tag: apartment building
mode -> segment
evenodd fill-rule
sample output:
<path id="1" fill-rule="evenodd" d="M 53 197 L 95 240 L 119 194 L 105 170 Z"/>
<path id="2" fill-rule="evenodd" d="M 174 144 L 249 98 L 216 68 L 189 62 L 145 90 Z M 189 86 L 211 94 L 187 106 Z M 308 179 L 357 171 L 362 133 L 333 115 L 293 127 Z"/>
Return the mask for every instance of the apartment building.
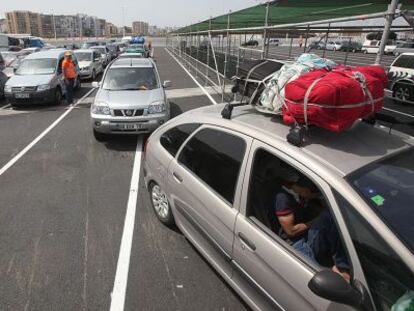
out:
<path id="1" fill-rule="evenodd" d="M 137 35 L 147 35 L 148 33 L 149 28 L 149 24 L 145 22 L 140 21 L 136 21 L 132 23 L 132 32 Z"/>

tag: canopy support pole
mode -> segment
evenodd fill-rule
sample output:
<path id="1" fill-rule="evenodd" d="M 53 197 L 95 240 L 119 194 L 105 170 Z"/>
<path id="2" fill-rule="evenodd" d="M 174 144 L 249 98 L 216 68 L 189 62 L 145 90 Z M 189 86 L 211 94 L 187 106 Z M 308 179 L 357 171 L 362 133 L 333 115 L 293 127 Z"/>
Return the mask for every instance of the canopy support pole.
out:
<path id="1" fill-rule="evenodd" d="M 328 26 L 327 32 L 326 34 L 325 43 L 323 51 L 323 56 L 321 57 L 325 58 L 326 50 L 326 46 L 328 41 L 330 30 L 331 23 L 329 23 Z"/>
<path id="2" fill-rule="evenodd" d="M 382 57 L 384 53 L 385 47 L 389 37 L 390 30 L 398 4 L 398 0 L 392 0 L 391 4 L 389 5 L 387 15 L 386 15 L 384 31 L 383 31 L 379 49 L 378 53 L 376 57 L 375 64 L 379 65 L 381 63 Z"/>
<path id="3" fill-rule="evenodd" d="M 227 43 L 225 55 L 224 66 L 223 74 L 224 76 L 222 83 L 222 101 L 224 101 L 225 89 L 225 81 L 226 77 L 228 60 L 228 56 L 230 48 L 230 23 L 231 9 L 228 14 L 227 25 L 227 38 L 226 43 Z M 219 77 L 218 70 L 217 66 L 216 68 L 218 77 Z M 220 85 L 220 81 L 219 79 L 219 83 Z"/>
<path id="4" fill-rule="evenodd" d="M 207 54 L 206 65 L 207 63 L 206 72 L 206 76 L 205 85 L 207 85 L 207 80 L 209 72 L 210 60 L 210 54 L 211 42 L 209 41 L 207 45 Z M 209 22 L 209 30 L 208 32 L 210 38 L 211 23 L 213 17 L 210 17 Z"/>
<path id="5" fill-rule="evenodd" d="M 267 54 L 269 43 L 268 41 L 266 45 L 267 35 L 267 29 L 268 25 L 269 11 L 270 1 L 268 0 L 266 6 L 266 10 L 264 27 L 263 32 L 263 42 L 262 53 L 261 58 L 267 58 Z"/>

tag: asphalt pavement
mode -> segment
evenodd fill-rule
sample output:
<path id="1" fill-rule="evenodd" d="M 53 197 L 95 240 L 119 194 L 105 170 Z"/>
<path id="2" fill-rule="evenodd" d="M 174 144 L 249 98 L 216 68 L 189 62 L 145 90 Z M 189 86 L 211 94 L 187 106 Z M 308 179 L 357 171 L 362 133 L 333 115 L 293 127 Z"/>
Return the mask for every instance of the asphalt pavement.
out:
<path id="1" fill-rule="evenodd" d="M 155 217 L 139 170 L 138 185 L 131 185 L 131 176 L 134 165 L 134 159 L 142 148 L 141 140 L 136 137 L 112 137 L 103 143 L 97 142 L 93 136 L 89 118 L 89 108 L 95 95 L 88 81 L 76 95 L 78 100 L 76 106 L 35 106 L 13 109 L 1 102 L 0 111 L 0 262 L 0 310 L 110 310 L 122 310 L 121 305 L 110 301 L 118 268 L 126 269 L 127 274 L 124 310 L 245 310 L 246 306 L 192 246 L 178 230 L 165 227 Z M 172 79 L 174 86 L 169 90 L 173 115 L 211 103 L 190 77 L 163 48 L 156 48 L 156 59 L 162 80 Z M 119 260 L 127 207 L 133 189 L 137 188 L 133 236 L 128 263 Z"/>

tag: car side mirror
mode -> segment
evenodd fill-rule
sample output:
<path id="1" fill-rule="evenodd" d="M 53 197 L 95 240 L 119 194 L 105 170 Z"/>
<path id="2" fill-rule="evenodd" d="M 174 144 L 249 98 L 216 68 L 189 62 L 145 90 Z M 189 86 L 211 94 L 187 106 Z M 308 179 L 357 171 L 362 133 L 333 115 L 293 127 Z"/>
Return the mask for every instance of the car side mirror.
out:
<path id="1" fill-rule="evenodd" d="M 331 301 L 347 305 L 354 307 L 358 309 L 363 309 L 364 301 L 364 294 L 360 291 L 347 282 L 343 277 L 336 273 L 330 270 L 323 270 L 316 273 L 312 279 L 308 282 L 308 287 L 312 292 L 318 296 L 326 299 Z"/>
<path id="2" fill-rule="evenodd" d="M 101 82 L 95 81 L 93 82 L 92 83 L 92 87 L 95 88 L 99 88 L 101 86 Z"/>
<path id="3" fill-rule="evenodd" d="M 163 88 L 167 88 L 171 87 L 172 83 L 170 80 L 165 80 L 163 83 Z"/>

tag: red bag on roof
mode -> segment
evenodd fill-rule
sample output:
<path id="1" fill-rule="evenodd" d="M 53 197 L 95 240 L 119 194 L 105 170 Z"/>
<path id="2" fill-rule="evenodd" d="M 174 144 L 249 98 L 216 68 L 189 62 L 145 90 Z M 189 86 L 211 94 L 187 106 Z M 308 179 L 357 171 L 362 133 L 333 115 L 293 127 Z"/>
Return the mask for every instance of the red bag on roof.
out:
<path id="1" fill-rule="evenodd" d="M 384 94 L 384 89 L 388 83 L 385 71 L 381 66 L 371 66 L 351 67 L 337 66 L 330 70 L 326 69 L 320 69 L 312 71 L 301 76 L 295 80 L 287 84 L 285 88 L 285 105 L 283 108 L 283 119 L 285 123 L 291 124 L 295 122 L 308 125 L 312 124 L 332 131 L 339 132 L 351 126 L 357 119 L 365 117 L 382 109 Z"/>

